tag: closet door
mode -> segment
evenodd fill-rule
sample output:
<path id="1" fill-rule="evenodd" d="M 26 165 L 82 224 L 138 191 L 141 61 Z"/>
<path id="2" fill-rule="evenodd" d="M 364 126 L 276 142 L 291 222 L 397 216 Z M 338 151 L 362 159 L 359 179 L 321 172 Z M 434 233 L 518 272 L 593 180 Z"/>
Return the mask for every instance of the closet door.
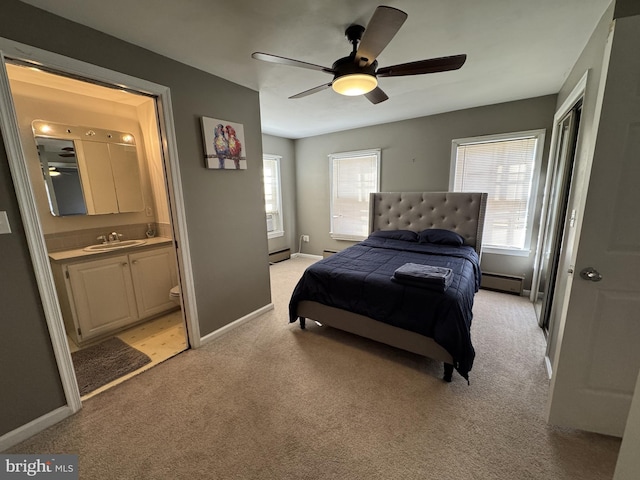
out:
<path id="1" fill-rule="evenodd" d="M 538 290 L 535 301 L 535 310 L 538 317 L 539 325 L 546 330 L 550 330 L 552 308 L 562 242 L 565 224 L 571 221 L 567 216 L 567 206 L 576 148 L 577 139 L 582 107 L 582 99 L 557 124 L 558 140 L 554 160 L 550 166 L 552 170 L 549 203 L 545 225 L 545 232 L 541 254 L 538 259 L 537 267 L 539 274 Z"/>

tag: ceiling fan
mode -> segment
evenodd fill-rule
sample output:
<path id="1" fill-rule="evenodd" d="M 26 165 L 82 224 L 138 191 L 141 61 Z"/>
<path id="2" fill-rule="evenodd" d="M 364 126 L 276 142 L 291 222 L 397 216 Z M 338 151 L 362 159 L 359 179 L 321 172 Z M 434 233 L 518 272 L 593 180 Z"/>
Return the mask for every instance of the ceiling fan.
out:
<path id="1" fill-rule="evenodd" d="M 255 52 L 251 55 L 255 59 L 278 64 L 298 67 L 321 71 L 335 76 L 332 81 L 289 97 L 291 99 L 301 98 L 321 91 L 330 87 L 338 93 L 350 96 L 363 95 L 375 105 L 389 98 L 378 85 L 377 77 L 391 77 L 426 74 L 460 69 L 466 60 L 466 54 L 428 59 L 386 67 L 378 68 L 377 57 L 386 47 L 406 20 L 408 15 L 399 9 L 386 6 L 378 6 L 366 28 L 360 25 L 352 24 L 345 30 L 345 35 L 353 47 L 351 55 L 336 60 L 330 68 L 314 64 L 265 53 Z"/>

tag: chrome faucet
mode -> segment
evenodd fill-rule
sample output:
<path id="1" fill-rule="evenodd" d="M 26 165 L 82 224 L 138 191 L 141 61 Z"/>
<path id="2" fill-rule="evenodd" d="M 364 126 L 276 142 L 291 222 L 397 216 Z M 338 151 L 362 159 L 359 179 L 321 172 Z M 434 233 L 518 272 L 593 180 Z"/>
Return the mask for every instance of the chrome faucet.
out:
<path id="1" fill-rule="evenodd" d="M 108 242 L 118 242 L 123 236 L 123 235 L 118 233 L 114 231 L 115 232 L 110 233 L 107 238 Z"/>

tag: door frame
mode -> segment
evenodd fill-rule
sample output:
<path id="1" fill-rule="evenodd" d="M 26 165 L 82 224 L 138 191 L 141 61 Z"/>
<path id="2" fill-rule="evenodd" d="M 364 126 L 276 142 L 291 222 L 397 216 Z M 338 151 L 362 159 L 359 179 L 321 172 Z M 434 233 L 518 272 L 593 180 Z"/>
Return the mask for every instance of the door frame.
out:
<path id="1" fill-rule="evenodd" d="M 183 193 L 170 91 L 168 87 L 4 38 L 0 36 L 0 123 L 14 186 L 37 283 L 64 392 L 71 415 L 81 409 L 81 401 L 72 361 L 44 238 L 27 169 L 5 63 L 6 57 L 30 63 L 99 83 L 113 85 L 153 96 L 156 100 L 162 152 L 174 237 L 188 338 L 192 348 L 198 348 L 201 343 L 190 254 Z M 41 429 L 34 425 L 35 430 L 27 434 L 31 435 Z"/>
<path id="2" fill-rule="evenodd" d="M 563 103 L 556 111 L 554 115 L 552 136 L 551 138 L 550 151 L 553 155 L 549 162 L 546 174 L 540 223 L 541 227 L 538 234 L 532 281 L 532 287 L 530 293 L 530 300 L 535 303 L 540 281 L 538 265 L 539 258 L 542 254 L 543 241 L 546 234 L 546 220 L 549 213 L 549 206 L 551 183 L 558 160 L 558 144 L 560 137 L 560 122 L 573 108 L 578 101 L 584 97 L 585 92 L 590 70 L 587 70 Z M 581 133 L 579 129 L 578 134 L 578 142 L 580 142 Z M 579 153 L 576 149 L 575 156 Z"/>

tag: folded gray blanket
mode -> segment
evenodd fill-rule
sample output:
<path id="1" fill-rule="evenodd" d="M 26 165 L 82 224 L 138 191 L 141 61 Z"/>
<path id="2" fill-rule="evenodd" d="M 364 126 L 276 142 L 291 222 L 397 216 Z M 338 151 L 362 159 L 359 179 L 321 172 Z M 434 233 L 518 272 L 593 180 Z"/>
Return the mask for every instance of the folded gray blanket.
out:
<path id="1" fill-rule="evenodd" d="M 407 263 L 395 270 L 392 280 L 405 284 L 445 292 L 453 280 L 453 273 L 451 269 L 443 267 L 439 267 L 412 263 Z"/>

